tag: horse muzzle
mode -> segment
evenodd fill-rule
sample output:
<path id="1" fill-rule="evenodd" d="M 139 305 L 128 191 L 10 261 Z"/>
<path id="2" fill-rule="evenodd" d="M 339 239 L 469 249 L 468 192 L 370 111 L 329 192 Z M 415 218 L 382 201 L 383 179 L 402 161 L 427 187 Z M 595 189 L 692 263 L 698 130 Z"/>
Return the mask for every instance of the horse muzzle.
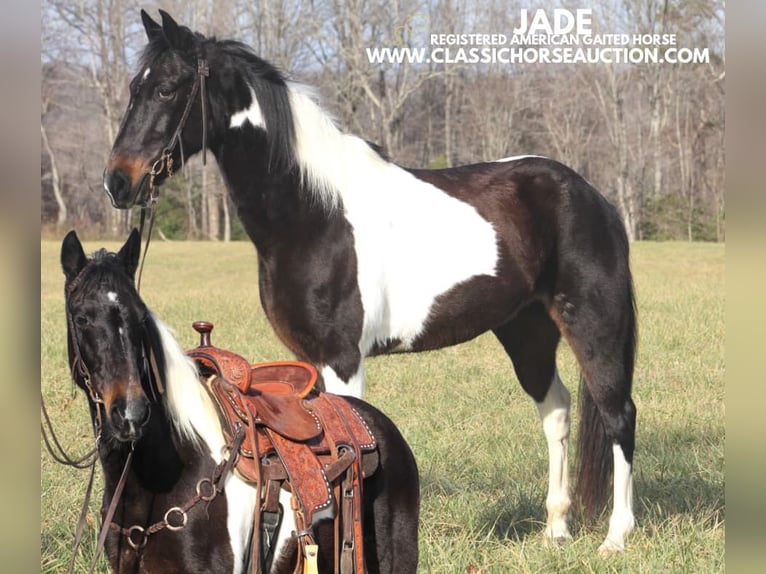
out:
<path id="1" fill-rule="evenodd" d="M 148 400 L 141 398 L 128 401 L 121 399 L 116 400 L 108 409 L 108 418 L 114 438 L 122 442 L 132 442 L 141 438 L 144 429 L 149 421 L 151 414 L 151 408 Z"/>
<path id="2" fill-rule="evenodd" d="M 148 202 L 150 193 L 149 186 L 149 175 L 148 170 L 136 173 L 132 173 L 119 168 L 115 169 L 111 169 L 107 168 L 104 172 L 103 181 L 105 191 L 110 200 L 112 206 L 118 209 L 128 209 L 136 205 L 144 205 Z"/>

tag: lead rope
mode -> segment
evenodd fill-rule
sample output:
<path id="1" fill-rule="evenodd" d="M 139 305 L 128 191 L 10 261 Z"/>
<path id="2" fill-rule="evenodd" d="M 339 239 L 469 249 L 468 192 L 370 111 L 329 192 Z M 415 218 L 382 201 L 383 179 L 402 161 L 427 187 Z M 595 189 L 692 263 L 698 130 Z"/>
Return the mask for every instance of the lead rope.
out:
<path id="1" fill-rule="evenodd" d="M 200 79 L 200 91 L 202 114 L 202 156 L 203 166 L 206 166 L 207 130 L 207 108 L 206 85 L 206 80 L 209 76 L 209 66 L 206 60 L 202 58 L 198 58 L 198 76 Z"/>
<path id="2" fill-rule="evenodd" d="M 98 458 L 97 454 L 98 446 L 81 457 L 74 458 L 67 453 L 62 446 L 54 430 L 41 391 L 41 406 L 43 417 L 41 424 L 42 435 L 47 449 L 52 458 L 58 463 L 78 469 L 84 469 L 90 467 L 89 479 L 79 517 L 67 572 L 71 574 L 74 570 L 76 555 L 81 543 L 94 481 L 96 462 Z M 95 443 L 98 445 L 98 435 Z M 57 452 L 54 452 L 54 445 Z"/>
<path id="3" fill-rule="evenodd" d="M 129 469 L 131 464 L 134 451 L 134 443 L 131 443 L 131 448 L 125 463 L 123 470 L 114 492 L 113 496 L 106 514 L 103 520 L 101 530 L 91 565 L 87 574 L 93 573 L 103 551 L 106 537 L 110 529 L 109 527 L 116 511 L 117 506 L 121 498 L 122 492 L 126 482 Z"/>
<path id="4" fill-rule="evenodd" d="M 157 188 L 153 184 L 154 177 L 152 175 L 152 193 L 149 207 L 142 207 L 139 231 L 139 235 L 143 237 L 143 230 L 147 211 L 150 211 L 149 220 L 149 226 L 146 238 L 143 252 L 138 272 L 136 283 L 136 290 L 140 295 L 141 282 L 144 265 L 153 231 L 156 215 L 158 199 L 158 194 L 155 192 Z"/>
<path id="5" fill-rule="evenodd" d="M 82 456 L 75 458 L 68 454 L 61 444 L 53 428 L 52 423 L 45 404 L 43 395 L 41 390 L 41 409 L 43 416 L 41 423 L 41 431 L 46 448 L 53 459 L 58 463 L 78 469 L 83 469 L 87 468 L 93 464 L 97 457 L 97 448 L 95 447 Z"/>

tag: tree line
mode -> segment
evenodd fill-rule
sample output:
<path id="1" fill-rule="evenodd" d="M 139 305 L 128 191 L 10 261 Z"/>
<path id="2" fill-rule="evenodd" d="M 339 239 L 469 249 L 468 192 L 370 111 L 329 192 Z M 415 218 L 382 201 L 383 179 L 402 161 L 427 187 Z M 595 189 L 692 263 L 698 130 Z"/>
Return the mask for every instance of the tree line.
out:
<path id="1" fill-rule="evenodd" d="M 725 240 L 724 165 L 724 125 L 725 65 L 723 0 L 598 0 L 591 4 L 594 33 L 674 34 L 678 45 L 707 49 L 704 63 L 576 63 L 572 64 L 431 62 L 372 63 L 368 48 L 429 47 L 430 34 L 510 33 L 528 2 L 509 0 L 264 0 L 170 0 L 148 5 L 132 0 L 44 0 L 42 5 L 41 182 L 43 229 L 55 233 L 74 226 L 96 237 L 122 237 L 137 215 L 113 209 L 102 189 L 101 173 L 127 103 L 129 82 L 145 40 L 139 12 L 163 7 L 180 22 L 207 35 L 242 40 L 297 81 L 315 85 L 341 128 L 379 144 L 394 161 L 408 167 L 445 167 L 524 154 L 546 155 L 569 165 L 600 189 L 619 209 L 631 239 Z M 162 188 L 157 223 L 158 234 L 169 239 L 235 239 L 243 236 L 215 165 L 204 166 L 195 158 Z"/>

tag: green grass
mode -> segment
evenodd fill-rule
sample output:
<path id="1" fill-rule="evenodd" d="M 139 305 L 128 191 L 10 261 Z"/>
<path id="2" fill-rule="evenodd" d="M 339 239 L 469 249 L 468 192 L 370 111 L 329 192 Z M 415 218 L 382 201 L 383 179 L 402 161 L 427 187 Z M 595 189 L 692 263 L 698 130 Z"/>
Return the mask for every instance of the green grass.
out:
<path id="1" fill-rule="evenodd" d="M 385 411 L 401 429 L 416 455 L 421 476 L 420 572 L 462 574 L 470 564 L 489 573 L 628 572 L 722 572 L 724 568 L 724 246 L 711 244 L 637 243 L 631 249 L 639 312 L 640 340 L 634 387 L 638 424 L 635 478 L 636 527 L 625 554 L 602 561 L 595 552 L 607 531 L 608 513 L 591 526 L 573 519 L 574 542 L 559 550 L 546 547 L 541 536 L 547 480 L 547 453 L 535 407 L 518 385 L 509 362 L 491 334 L 439 352 L 383 357 L 367 360 L 367 400 Z M 215 322 L 214 343 L 257 361 L 292 358 L 273 335 L 258 302 L 255 249 L 248 243 L 231 243 L 153 242 L 144 272 L 142 296 L 154 312 L 173 328 L 184 349 L 195 345 L 197 338 L 189 324 L 202 318 Z M 85 399 L 72 390 L 66 362 L 63 278 L 58 261 L 60 242 L 41 242 L 41 365 L 43 392 L 63 442 L 76 452 L 86 451 L 91 444 Z M 41 572 L 64 572 L 88 473 L 62 468 L 41 452 Z M 569 349 L 563 344 L 559 352 L 559 369 L 576 402 L 578 371 Z M 90 529 L 90 545 L 79 561 L 84 571 L 96 531 Z M 95 517 L 101 499 L 98 483 L 91 510 Z M 86 250 L 94 250 L 103 244 L 87 243 Z"/>

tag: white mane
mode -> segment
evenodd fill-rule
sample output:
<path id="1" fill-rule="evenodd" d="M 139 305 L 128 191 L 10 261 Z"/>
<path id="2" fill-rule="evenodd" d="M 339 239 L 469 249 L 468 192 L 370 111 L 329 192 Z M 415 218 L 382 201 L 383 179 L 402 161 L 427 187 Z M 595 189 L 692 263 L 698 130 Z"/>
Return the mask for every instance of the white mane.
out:
<path id="1" fill-rule="evenodd" d="M 175 339 L 169 327 L 152 314 L 153 319 L 159 331 L 165 356 L 165 399 L 171 420 L 180 434 L 184 437 L 198 444 L 201 439 L 210 450 L 214 459 L 219 460 L 221 447 L 225 444 L 214 402 L 198 379 L 198 371 L 192 360 L 188 358 Z"/>
<path id="2" fill-rule="evenodd" d="M 364 173 L 368 177 L 377 170 L 392 168 L 398 168 L 378 155 L 364 140 L 354 135 L 343 133 L 337 126 L 332 116 L 319 105 L 316 91 L 306 85 L 290 82 L 288 88 L 296 136 L 296 158 L 304 178 L 304 184 L 316 195 L 316 199 L 328 207 L 337 207 L 340 199 L 346 199 L 347 194 L 352 192 L 358 181 L 356 175 Z"/>

